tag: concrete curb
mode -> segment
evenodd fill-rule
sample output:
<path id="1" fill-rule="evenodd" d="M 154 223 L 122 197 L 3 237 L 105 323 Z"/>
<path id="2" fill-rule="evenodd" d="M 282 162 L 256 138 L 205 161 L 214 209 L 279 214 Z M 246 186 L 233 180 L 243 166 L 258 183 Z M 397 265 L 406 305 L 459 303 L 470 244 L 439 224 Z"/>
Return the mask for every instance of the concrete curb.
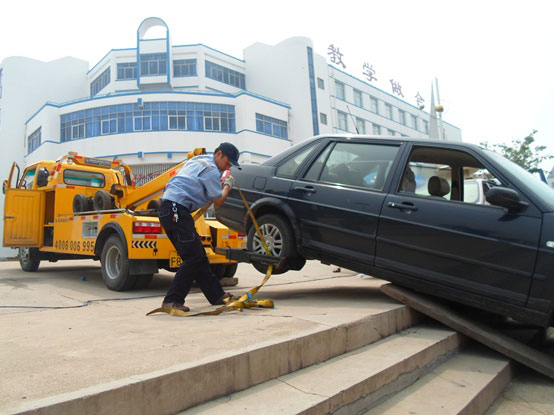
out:
<path id="1" fill-rule="evenodd" d="M 366 317 L 350 323 L 303 333 L 299 336 L 292 334 L 283 340 L 259 344 L 242 350 L 222 353 L 188 364 L 176 365 L 166 369 L 103 384 L 27 403 L 11 413 L 20 415 L 100 414 L 173 414 L 212 399 L 241 390 L 277 377 L 324 361 L 347 352 L 372 343 L 409 327 L 419 321 L 420 315 L 408 307 L 402 306 L 392 310 Z"/>

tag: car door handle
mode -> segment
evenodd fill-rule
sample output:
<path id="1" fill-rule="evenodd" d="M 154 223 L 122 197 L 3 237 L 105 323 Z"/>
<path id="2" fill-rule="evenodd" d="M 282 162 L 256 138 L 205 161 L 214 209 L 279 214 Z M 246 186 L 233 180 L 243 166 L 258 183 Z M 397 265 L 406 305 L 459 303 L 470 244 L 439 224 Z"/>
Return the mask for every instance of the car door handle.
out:
<path id="1" fill-rule="evenodd" d="M 316 189 L 312 186 L 306 186 L 304 187 L 298 186 L 293 188 L 295 190 L 302 191 L 308 193 L 316 193 Z"/>
<path id="2" fill-rule="evenodd" d="M 388 207 L 393 208 L 404 210 L 417 211 L 418 209 L 416 206 L 410 203 L 399 203 L 389 202 L 387 205 Z"/>

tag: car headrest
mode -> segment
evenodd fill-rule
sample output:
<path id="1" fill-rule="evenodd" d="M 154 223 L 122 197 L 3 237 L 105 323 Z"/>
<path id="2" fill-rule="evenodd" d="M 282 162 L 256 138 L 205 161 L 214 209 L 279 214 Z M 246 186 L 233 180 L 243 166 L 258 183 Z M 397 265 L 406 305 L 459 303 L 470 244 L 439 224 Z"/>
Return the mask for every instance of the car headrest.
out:
<path id="1" fill-rule="evenodd" d="M 411 193 L 415 192 L 416 186 L 415 174 L 414 173 L 411 169 L 412 168 L 407 167 L 406 171 L 404 173 L 403 179 L 401 185 L 400 191 L 407 192 L 411 192 Z"/>
<path id="2" fill-rule="evenodd" d="M 428 191 L 430 195 L 435 196 L 442 197 L 450 192 L 450 185 L 445 179 L 438 176 L 432 176 L 428 182 Z"/>

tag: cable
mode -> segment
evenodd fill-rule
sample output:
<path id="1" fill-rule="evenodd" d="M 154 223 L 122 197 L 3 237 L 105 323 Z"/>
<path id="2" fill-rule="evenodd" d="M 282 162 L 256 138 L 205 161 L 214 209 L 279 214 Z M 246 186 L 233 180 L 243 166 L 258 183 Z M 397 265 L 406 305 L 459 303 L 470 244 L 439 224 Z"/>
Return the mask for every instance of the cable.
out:
<path id="1" fill-rule="evenodd" d="M 162 297 L 162 295 L 152 295 L 150 296 L 131 297 L 125 298 L 112 298 L 104 299 L 88 300 L 83 303 L 79 305 L 71 306 L 13 306 L 9 305 L 5 306 L 0 306 L 0 308 L 30 309 L 65 309 L 80 308 L 85 307 L 93 303 L 98 302 L 119 301 L 123 301 L 141 299 Z"/>

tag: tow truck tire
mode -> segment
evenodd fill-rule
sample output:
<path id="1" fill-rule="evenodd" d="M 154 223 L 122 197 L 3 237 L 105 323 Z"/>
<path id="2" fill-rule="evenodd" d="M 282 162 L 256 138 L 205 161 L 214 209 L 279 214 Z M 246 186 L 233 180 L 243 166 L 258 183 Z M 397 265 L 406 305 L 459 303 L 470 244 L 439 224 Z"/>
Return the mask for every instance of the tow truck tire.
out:
<path id="1" fill-rule="evenodd" d="M 84 212 L 89 210 L 89 201 L 85 195 L 83 194 L 76 194 L 73 200 L 73 212 L 76 213 Z"/>
<path id="2" fill-rule="evenodd" d="M 100 190 L 96 192 L 94 196 L 93 201 L 94 210 L 107 210 L 112 209 L 112 198 L 108 191 L 102 190 Z"/>
<path id="3" fill-rule="evenodd" d="M 292 258 L 296 256 L 296 247 L 293 232 L 288 223 L 282 216 L 271 214 L 266 214 L 257 219 L 258 224 L 262 233 L 268 242 L 269 248 L 273 255 L 286 258 Z M 247 245 L 248 250 L 260 254 L 266 254 L 265 250 L 257 234 L 255 227 L 251 226 L 248 233 Z M 274 267 L 272 274 L 281 274 L 286 272 L 290 269 L 287 263 L 287 259 L 285 259 L 280 267 Z M 266 274 L 268 266 L 264 264 L 253 262 L 253 266 L 261 273 Z"/>
<path id="4" fill-rule="evenodd" d="M 156 213 L 159 209 L 160 205 L 161 204 L 159 200 L 150 200 L 148 203 L 147 208 L 148 210 L 152 209 L 156 211 Z"/>
<path id="5" fill-rule="evenodd" d="M 222 280 L 220 279 L 223 278 L 225 271 L 225 265 L 223 264 L 211 264 L 210 266 L 212 271 L 218 280 Z"/>
<path id="6" fill-rule="evenodd" d="M 236 264 L 232 264 L 226 265 L 225 270 L 223 276 L 223 278 L 233 278 L 236 273 L 238 266 L 237 262 Z"/>
<path id="7" fill-rule="evenodd" d="M 18 258 L 21 267 L 23 271 L 30 272 L 34 272 L 38 270 L 40 264 L 39 253 L 38 248 L 19 248 Z"/>
<path id="8" fill-rule="evenodd" d="M 127 255 L 127 251 L 123 243 L 118 235 L 111 235 L 104 244 L 101 256 L 101 269 L 104 282 L 109 289 L 116 291 L 125 291 L 134 287 L 137 278 L 133 275 L 129 275 L 129 267 L 130 263 Z"/>

